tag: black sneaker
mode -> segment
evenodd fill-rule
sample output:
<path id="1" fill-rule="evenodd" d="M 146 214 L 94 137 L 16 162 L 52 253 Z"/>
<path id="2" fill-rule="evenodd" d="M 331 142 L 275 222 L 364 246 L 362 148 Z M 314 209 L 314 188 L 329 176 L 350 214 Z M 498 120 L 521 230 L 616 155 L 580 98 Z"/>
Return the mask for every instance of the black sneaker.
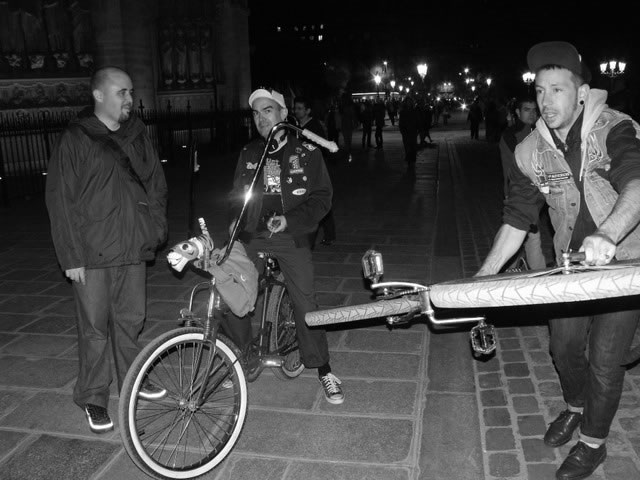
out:
<path id="1" fill-rule="evenodd" d="M 85 404 L 85 411 L 91 431 L 95 433 L 104 433 L 113 429 L 114 425 L 110 417 L 106 408 L 104 407 L 93 404 Z"/>
<path id="2" fill-rule="evenodd" d="M 138 392 L 138 396 L 144 399 L 149 400 L 155 400 L 164 398 L 167 394 L 167 390 L 158 386 L 154 384 L 149 381 L 145 381 Z"/>
<path id="3" fill-rule="evenodd" d="M 344 394 L 340 386 L 342 382 L 334 375 L 331 373 L 330 373 L 319 378 L 323 388 L 326 400 L 330 403 L 335 404 L 339 404 L 343 403 L 344 399 Z"/>
<path id="4" fill-rule="evenodd" d="M 606 458 L 607 454 L 606 449 L 606 445 L 602 445 L 597 448 L 593 448 L 581 441 L 579 441 L 572 449 L 556 473 L 557 480 L 576 480 L 588 478 Z"/>

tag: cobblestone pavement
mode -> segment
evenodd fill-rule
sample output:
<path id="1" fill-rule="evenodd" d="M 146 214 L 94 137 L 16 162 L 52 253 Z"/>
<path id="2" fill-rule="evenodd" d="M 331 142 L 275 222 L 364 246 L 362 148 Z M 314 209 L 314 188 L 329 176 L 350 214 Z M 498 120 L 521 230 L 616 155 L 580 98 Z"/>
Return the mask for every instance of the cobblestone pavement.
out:
<path id="1" fill-rule="evenodd" d="M 362 321 L 329 329 L 333 371 L 344 381 L 346 401 L 336 406 L 325 402 L 314 372 L 308 371 L 294 381 L 282 382 L 268 371 L 249 387 L 250 409 L 246 426 L 235 449 L 218 468 L 203 478 L 219 480 L 304 480 L 550 479 L 571 445 L 555 450 L 542 445 L 542 436 L 547 424 L 563 407 L 557 376 L 548 353 L 548 331 L 540 309 L 506 308 L 487 311 L 488 320 L 496 324 L 500 348 L 492 358 L 476 359 L 469 353 L 468 328 L 433 328 L 422 319 L 406 327 L 389 329 L 382 320 Z M 489 249 L 500 220 L 502 178 L 496 145 L 468 139 L 463 117 L 454 117 L 451 125 L 431 130 L 436 146 L 420 150 L 415 173 L 407 170 L 397 128 L 386 127 L 384 150 L 360 149 L 359 132 L 354 135 L 353 162 L 339 156 L 328 161 L 335 189 L 334 208 L 339 240 L 330 247 L 318 245 L 314 251 L 317 296 L 322 308 L 371 302 L 361 277 L 360 256 L 372 246 L 384 253 L 386 278 L 431 283 L 473 275 Z M 77 369 L 77 347 L 71 293 L 56 264 L 42 198 L 33 198 L 0 210 L 0 412 L 0 476 L 1 480 L 68 479 L 122 480 L 148 478 L 135 467 L 123 449 L 118 429 L 104 436 L 91 435 L 81 410 L 70 399 Z M 640 367 L 629 370 L 622 401 L 608 445 L 609 457 L 592 478 L 600 480 L 625 480 L 640 477 Z M 177 325 L 176 318 L 197 275 L 189 272 L 181 278 L 171 273 L 161 255 L 148 271 L 148 319 L 141 339 L 144 343 Z M 235 156 L 213 156 L 202 153 L 194 216 L 204 216 L 217 240 L 225 237 L 224 201 Z M 167 167 L 171 188 L 169 245 L 186 238 L 188 226 L 184 168 Z M 115 415 L 118 399 L 113 389 L 110 410 Z"/>

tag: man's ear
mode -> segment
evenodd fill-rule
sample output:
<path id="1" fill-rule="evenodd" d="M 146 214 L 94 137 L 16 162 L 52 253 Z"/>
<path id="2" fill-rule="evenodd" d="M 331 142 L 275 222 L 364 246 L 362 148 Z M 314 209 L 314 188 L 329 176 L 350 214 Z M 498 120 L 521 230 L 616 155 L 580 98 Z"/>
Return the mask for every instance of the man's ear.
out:
<path id="1" fill-rule="evenodd" d="M 99 103 L 102 103 L 103 99 L 103 92 L 98 89 L 94 89 L 92 93 L 94 100 Z"/>
<path id="2" fill-rule="evenodd" d="M 581 105 L 585 103 L 584 102 L 589 93 L 590 89 L 589 85 L 587 84 L 582 84 L 578 89 L 578 100 Z"/>
<path id="3" fill-rule="evenodd" d="M 288 109 L 285 107 L 284 107 L 280 110 L 281 116 L 281 121 L 285 121 L 288 115 Z"/>

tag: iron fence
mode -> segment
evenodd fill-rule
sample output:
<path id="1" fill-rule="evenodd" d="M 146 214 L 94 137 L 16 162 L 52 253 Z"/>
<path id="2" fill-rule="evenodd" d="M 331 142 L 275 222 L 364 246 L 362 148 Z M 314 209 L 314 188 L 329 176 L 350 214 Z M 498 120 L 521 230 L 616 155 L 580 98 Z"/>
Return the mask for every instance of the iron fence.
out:
<path id="1" fill-rule="evenodd" d="M 41 111 L 30 113 L 13 113 L 0 115 L 0 200 L 4 206 L 8 206 L 13 199 L 41 194 L 44 190 L 48 160 L 59 134 L 76 115 L 74 111 L 56 112 Z M 227 111 L 202 110 L 194 111 L 188 106 L 183 109 L 174 109 L 169 102 L 165 110 L 146 109 L 142 104 L 136 112 L 145 124 L 149 135 L 155 144 L 161 159 L 166 162 L 173 162 L 176 158 L 179 150 L 195 143 L 208 146 L 215 152 L 227 152 L 237 148 L 246 143 L 252 134 L 252 123 L 249 110 Z"/>

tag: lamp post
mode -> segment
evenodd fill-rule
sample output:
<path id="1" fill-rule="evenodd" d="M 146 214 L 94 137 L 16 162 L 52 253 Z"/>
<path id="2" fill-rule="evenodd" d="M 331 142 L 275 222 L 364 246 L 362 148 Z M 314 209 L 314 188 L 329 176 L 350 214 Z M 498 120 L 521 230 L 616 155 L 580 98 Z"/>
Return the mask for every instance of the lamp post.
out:
<path id="1" fill-rule="evenodd" d="M 530 93 L 531 84 L 532 84 L 535 79 L 535 74 L 529 71 L 526 71 L 522 76 L 523 81 L 527 86 L 527 92 Z"/>
<path id="2" fill-rule="evenodd" d="M 426 91 L 424 80 L 426 75 L 427 75 L 428 69 L 428 65 L 425 63 L 421 63 L 417 65 L 417 69 L 418 73 L 421 78 L 422 82 L 422 85 L 423 93 Z"/>
<path id="3" fill-rule="evenodd" d="M 378 73 L 377 72 L 374 76 L 374 80 L 376 84 L 377 97 L 379 97 L 379 87 L 381 80 L 381 75 Z"/>
<path id="4" fill-rule="evenodd" d="M 486 79 L 487 86 L 490 87 L 492 82 L 492 80 L 490 77 Z"/>
<path id="5" fill-rule="evenodd" d="M 610 79 L 610 83 L 612 89 L 614 80 L 618 75 L 619 76 L 625 73 L 626 63 L 621 61 L 613 60 L 609 60 L 600 64 L 600 70 L 601 74 L 608 76 Z"/>

